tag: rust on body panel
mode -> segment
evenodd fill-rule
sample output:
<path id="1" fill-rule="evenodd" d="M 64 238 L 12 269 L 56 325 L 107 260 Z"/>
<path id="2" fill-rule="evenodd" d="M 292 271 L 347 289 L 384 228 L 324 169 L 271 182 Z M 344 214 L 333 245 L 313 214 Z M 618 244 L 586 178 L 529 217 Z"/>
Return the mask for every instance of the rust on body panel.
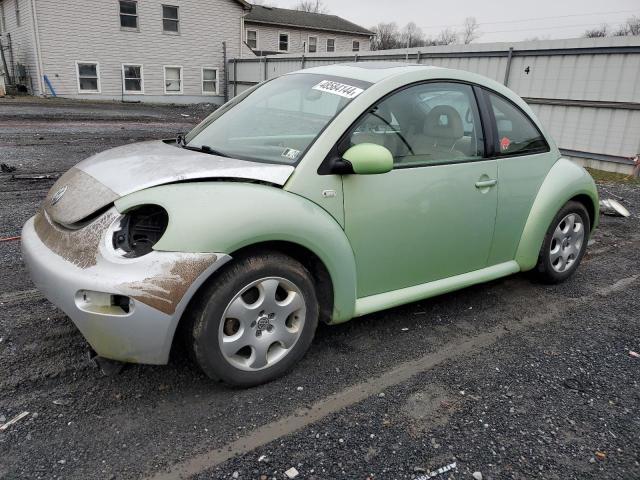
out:
<path id="1" fill-rule="evenodd" d="M 210 266 L 218 259 L 216 254 L 198 254 L 176 254 L 176 257 L 169 261 L 162 262 L 157 269 L 157 272 L 140 281 L 124 283 L 118 289 L 125 294 L 142 303 L 169 315 L 173 314 L 184 295 L 196 279 Z"/>
<path id="2" fill-rule="evenodd" d="M 35 231 L 42 242 L 53 252 L 67 261 L 82 269 L 86 269 L 96 265 L 99 252 L 99 246 L 105 231 L 117 217 L 118 213 L 112 210 L 107 212 L 92 223 L 78 230 L 71 230 L 62 228 L 52 223 L 42 209 L 34 218 Z"/>

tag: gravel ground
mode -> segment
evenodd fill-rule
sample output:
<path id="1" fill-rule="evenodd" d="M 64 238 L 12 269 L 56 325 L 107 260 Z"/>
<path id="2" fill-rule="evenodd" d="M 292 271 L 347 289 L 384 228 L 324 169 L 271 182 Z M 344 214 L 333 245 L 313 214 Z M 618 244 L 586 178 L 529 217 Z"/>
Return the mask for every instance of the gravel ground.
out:
<path id="1" fill-rule="evenodd" d="M 17 242 L 0 242 L 0 423 L 26 410 L 29 414 L 0 434 L 0 478 L 130 479 L 137 478 L 286 478 L 283 472 L 295 466 L 301 478 L 428 478 L 439 468 L 456 463 L 456 467 L 434 478 L 470 478 L 478 471 L 486 478 L 640 478 L 640 359 L 628 354 L 640 350 L 637 290 L 640 283 L 639 186 L 607 184 L 600 186 L 603 196 L 621 196 L 635 217 L 627 219 L 605 217 L 578 273 L 568 283 L 553 287 L 536 284 L 523 274 L 372 315 L 340 326 L 320 328 L 309 354 L 291 374 L 270 384 L 249 390 L 235 390 L 210 382 L 178 352 L 168 367 L 128 365 L 118 377 L 104 377 L 86 358 L 86 344 L 69 319 L 36 292 L 23 267 Z M 0 236 L 14 236 L 40 203 L 54 179 L 27 179 L 26 175 L 58 174 L 92 153 L 132 141 L 176 135 L 209 113 L 201 107 L 154 107 L 80 102 L 0 101 L 0 162 L 17 167 L 13 174 L 0 173 Z"/>

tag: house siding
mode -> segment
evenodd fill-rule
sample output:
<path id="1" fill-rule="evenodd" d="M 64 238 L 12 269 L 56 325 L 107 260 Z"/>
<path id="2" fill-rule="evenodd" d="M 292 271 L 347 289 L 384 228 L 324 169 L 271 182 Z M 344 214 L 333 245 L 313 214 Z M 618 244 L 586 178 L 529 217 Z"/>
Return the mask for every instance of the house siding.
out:
<path id="1" fill-rule="evenodd" d="M 6 30 L 2 31 L 0 37 L 5 50 L 5 56 L 11 76 L 15 78 L 18 75 L 19 65 L 24 67 L 28 78 L 27 85 L 31 93 L 36 94 L 41 94 L 38 79 L 37 60 L 31 0 L 3 0 L 4 14 L 6 26 Z M 16 1 L 19 1 L 20 11 L 20 26 L 18 26 L 16 16 Z M 4 70 L 0 64 L 0 73 Z M 5 48 L 11 45 L 11 50 Z"/>
<path id="2" fill-rule="evenodd" d="M 119 0 L 37 0 L 39 30 L 43 69 L 59 96 L 87 99 L 118 99 L 180 103 L 209 101 L 220 103 L 224 90 L 223 40 L 227 45 L 227 58 L 241 57 L 243 50 L 240 37 L 243 8 L 238 2 L 231 0 L 138 0 L 138 30 L 134 31 L 120 29 Z M 79 92 L 76 71 L 76 62 L 99 62 L 100 93 Z M 122 64 L 143 65 L 144 94 L 123 94 L 122 87 Z M 181 94 L 164 94 L 164 66 L 183 66 L 183 86 Z M 179 6 L 179 34 L 164 33 L 162 26 L 162 4 Z M 218 69 L 218 94 L 214 96 L 202 94 L 202 66 Z"/>
<path id="3" fill-rule="evenodd" d="M 355 34 L 334 33 L 322 30 L 305 29 L 283 26 L 275 26 L 253 23 L 245 20 L 245 40 L 247 30 L 258 30 L 258 40 L 257 51 L 279 52 L 279 33 L 289 33 L 289 50 L 285 53 L 304 53 L 304 46 L 308 41 L 308 36 L 318 36 L 318 46 L 317 53 L 326 53 L 326 40 L 332 38 L 336 40 L 335 44 L 336 46 L 335 52 L 351 52 L 353 39 L 360 41 L 360 52 L 365 52 L 370 51 L 370 39 L 369 35 Z"/>

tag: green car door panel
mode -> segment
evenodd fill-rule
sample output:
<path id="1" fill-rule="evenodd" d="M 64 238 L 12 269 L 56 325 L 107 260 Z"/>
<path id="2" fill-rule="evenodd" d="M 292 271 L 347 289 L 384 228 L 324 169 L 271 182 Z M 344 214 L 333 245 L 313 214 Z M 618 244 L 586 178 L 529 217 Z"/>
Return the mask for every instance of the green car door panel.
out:
<path id="1" fill-rule="evenodd" d="M 340 226 L 333 217 L 317 205 L 302 197 L 271 186 L 234 182 L 205 182 L 167 185 L 137 192 L 116 201 L 117 211 L 124 212 L 133 207 L 145 204 L 155 204 L 167 209 L 169 220 L 167 231 L 153 249 L 163 251 L 198 252 L 223 252 L 231 255 L 238 250 L 251 245 L 272 241 L 282 241 L 294 243 L 306 248 L 316 254 L 326 267 L 333 282 L 334 301 L 333 322 L 345 321 L 353 317 L 356 292 L 355 264 L 352 249 Z"/>
<path id="2" fill-rule="evenodd" d="M 493 187 L 476 187 L 478 181 L 497 178 L 497 160 L 401 169 L 397 169 L 382 175 L 351 175 L 343 177 L 346 232 L 355 254 L 358 283 L 358 297 L 364 297 L 420 284 L 484 268 L 491 248 L 497 202 L 497 190 Z"/>
<path id="3" fill-rule="evenodd" d="M 599 220 L 599 205 L 597 189 L 593 179 L 586 170 L 569 160 L 561 158 L 552 167 L 543 182 L 536 196 L 523 229 L 516 253 L 515 259 L 523 271 L 529 270 L 535 267 L 545 234 L 556 214 L 565 203 L 576 197 L 588 202 L 586 206 L 592 217 L 591 231 L 597 227 Z"/>

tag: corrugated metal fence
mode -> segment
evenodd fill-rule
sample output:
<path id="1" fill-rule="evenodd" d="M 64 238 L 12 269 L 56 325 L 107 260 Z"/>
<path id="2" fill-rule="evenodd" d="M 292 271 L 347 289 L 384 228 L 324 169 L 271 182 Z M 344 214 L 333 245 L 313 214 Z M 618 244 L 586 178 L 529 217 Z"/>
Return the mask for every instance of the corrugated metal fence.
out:
<path id="1" fill-rule="evenodd" d="M 248 59 L 230 59 L 228 67 L 228 92 L 233 96 L 263 80 L 301 69 L 344 62 L 411 62 L 465 70 L 481 74 L 504 83 L 527 101 L 551 133 L 565 155 L 577 159 L 583 164 L 612 171 L 630 171 L 631 161 L 627 158 L 640 151 L 640 37 L 635 37 L 605 38 L 462 45 L 370 52 L 363 54 L 338 54 L 279 55 Z"/>

